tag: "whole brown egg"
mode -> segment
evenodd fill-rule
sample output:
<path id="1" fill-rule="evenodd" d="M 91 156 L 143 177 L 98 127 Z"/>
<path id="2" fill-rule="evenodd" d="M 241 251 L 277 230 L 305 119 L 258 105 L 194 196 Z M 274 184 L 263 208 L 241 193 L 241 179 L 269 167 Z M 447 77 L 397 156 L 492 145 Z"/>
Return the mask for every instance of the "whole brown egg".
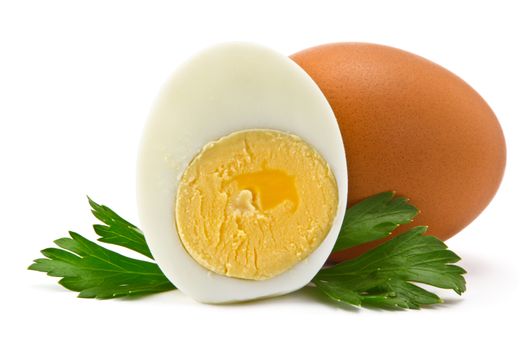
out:
<path id="1" fill-rule="evenodd" d="M 495 114 L 479 94 L 460 78 L 442 67 L 421 57 L 398 49 L 374 44 L 352 43 L 335 43 L 311 48 L 297 53 L 291 56 L 317 83 L 329 101 L 339 123 L 345 146 L 348 168 L 348 206 L 378 192 L 394 190 L 400 195 L 406 196 L 421 212 L 412 223 L 394 231 L 393 236 L 414 225 L 429 225 L 428 233 L 446 240 L 461 230 L 477 217 L 494 196 L 503 176 L 506 158 L 506 151 L 503 133 Z M 373 242 L 331 255 L 332 261 L 341 261 L 358 255 L 379 244 Z"/>

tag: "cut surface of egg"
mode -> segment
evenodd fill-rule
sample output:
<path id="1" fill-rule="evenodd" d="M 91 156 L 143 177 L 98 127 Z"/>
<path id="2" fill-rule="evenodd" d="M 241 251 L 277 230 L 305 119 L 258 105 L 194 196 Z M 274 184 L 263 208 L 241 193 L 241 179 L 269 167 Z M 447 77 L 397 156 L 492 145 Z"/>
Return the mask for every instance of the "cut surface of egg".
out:
<path id="1" fill-rule="evenodd" d="M 347 192 L 347 171 L 343 143 L 337 122 L 328 102 L 318 87 L 306 73 L 289 58 L 266 48 L 246 43 L 227 43 L 205 50 L 188 61 L 175 72 L 164 87 L 153 108 L 145 128 L 139 153 L 137 181 L 139 217 L 148 245 L 161 270 L 178 289 L 198 301 L 210 303 L 237 302 L 289 293 L 305 286 L 323 266 L 337 238 L 345 212 Z"/>

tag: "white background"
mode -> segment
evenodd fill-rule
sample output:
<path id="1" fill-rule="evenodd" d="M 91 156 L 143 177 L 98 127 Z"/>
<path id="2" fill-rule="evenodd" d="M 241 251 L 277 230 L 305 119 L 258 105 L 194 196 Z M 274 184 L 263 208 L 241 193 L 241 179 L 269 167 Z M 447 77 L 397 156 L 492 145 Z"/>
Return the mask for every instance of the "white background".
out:
<path id="1" fill-rule="evenodd" d="M 524 273 L 524 159 L 525 13 L 516 2 L 449 1 L 374 1 L 308 2 L 190 1 L 182 3 L 89 1 L 81 3 L 70 1 L 0 1 L 0 214 L 1 222 L 0 349 L 88 349 L 221 348 L 372 348 L 427 349 L 497 347 L 503 349 L 523 349 Z M 504 181 L 494 201 L 475 222 L 447 243 L 463 258 L 462 264 L 468 271 L 468 291 L 461 297 L 442 291 L 446 304 L 418 311 L 389 312 L 365 309 L 342 309 L 320 300 L 315 293 L 304 291 L 280 298 L 231 306 L 201 305 L 175 291 L 136 300 L 84 300 L 58 286 L 55 279 L 25 269 L 41 250 L 71 229 L 95 238 L 90 229 L 92 222 L 85 194 L 109 206 L 133 222 L 137 222 L 135 199 L 135 161 L 139 137 L 149 109 L 163 82 L 179 63 L 206 46 L 228 40 L 250 40 L 289 54 L 310 46 L 335 41 L 362 41 L 386 44 L 417 53 L 440 64 L 461 76 L 486 99 L 499 117 L 507 139 L 508 163 Z"/>

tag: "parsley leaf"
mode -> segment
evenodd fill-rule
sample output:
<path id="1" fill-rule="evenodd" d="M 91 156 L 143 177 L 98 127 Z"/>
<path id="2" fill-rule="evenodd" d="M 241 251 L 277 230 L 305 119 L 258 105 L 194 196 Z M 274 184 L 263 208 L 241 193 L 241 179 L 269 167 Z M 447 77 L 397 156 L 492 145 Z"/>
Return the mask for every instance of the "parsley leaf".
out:
<path id="1" fill-rule="evenodd" d="M 146 242 L 143 233 L 135 226 L 122 218 L 111 209 L 103 205 L 98 204 L 88 197 L 89 203 L 92 209 L 92 214 L 98 219 L 106 225 L 95 224 L 93 227 L 96 233 L 101 237 L 98 241 L 122 246 L 135 251 L 149 258 L 153 259 L 152 255 Z"/>
<path id="2" fill-rule="evenodd" d="M 56 245 L 61 248 L 48 248 L 40 251 L 46 258 L 36 259 L 29 269 L 36 271 L 46 272 L 49 276 L 62 277 L 59 283 L 66 288 L 75 291 L 80 292 L 79 297 L 105 299 L 133 295 L 150 294 L 170 290 L 175 288 L 167 279 L 155 263 L 130 258 L 102 247 L 95 243 L 74 232 L 70 232 L 70 237 L 61 238 L 55 241 Z"/>
<path id="3" fill-rule="evenodd" d="M 313 283 L 325 294 L 333 300 L 353 305 L 366 305 L 389 309 L 394 308 L 404 308 L 417 309 L 424 305 L 440 303 L 441 299 L 436 295 L 414 284 L 415 282 L 453 290 L 459 295 L 466 290 L 466 283 L 463 275 L 466 271 L 453 263 L 460 260 L 459 256 L 447 249 L 446 245 L 434 236 L 422 236 L 428 227 L 422 226 L 417 226 L 355 259 L 348 261 L 323 269 L 315 276 Z"/>
<path id="4" fill-rule="evenodd" d="M 400 225 L 408 223 L 419 213 L 418 209 L 407 203 L 408 199 L 403 197 L 394 197 L 395 192 L 384 192 L 367 198 L 347 209 L 339 236 L 334 247 L 333 251 L 338 251 L 364 243 L 376 240 L 387 236 Z"/>
<path id="5" fill-rule="evenodd" d="M 54 242 L 59 248 L 54 247 L 45 249 L 41 251 L 45 258 L 36 259 L 29 269 L 44 272 L 53 277 L 61 277 L 59 283 L 66 288 L 79 293 L 79 297 L 105 299 L 133 295 L 141 295 L 161 292 L 176 289 L 163 274 L 156 263 L 130 258 L 105 248 L 93 242 L 74 232 L 70 232 L 70 237 L 60 238 Z M 109 208 L 98 204 L 88 197 L 93 215 L 105 225 L 96 224 L 92 227 L 100 237 L 98 241 L 118 245 L 133 250 L 147 257 L 152 258 L 151 253 L 146 243 L 143 233 L 136 227 L 122 218 Z"/>

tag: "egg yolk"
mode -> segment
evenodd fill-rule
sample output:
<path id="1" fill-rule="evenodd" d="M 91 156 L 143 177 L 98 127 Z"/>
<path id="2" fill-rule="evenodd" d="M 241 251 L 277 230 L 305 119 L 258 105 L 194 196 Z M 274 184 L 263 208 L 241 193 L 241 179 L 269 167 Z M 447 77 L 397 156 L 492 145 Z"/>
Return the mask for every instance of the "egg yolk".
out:
<path id="1" fill-rule="evenodd" d="M 244 279 L 259 280 L 271 278 L 289 269 L 310 255 L 322 242 L 331 228 L 338 204 L 337 183 L 327 163 L 316 150 L 297 136 L 279 131 L 261 129 L 239 131 L 207 144 L 185 169 L 178 187 L 175 205 L 175 221 L 180 239 L 187 252 L 202 266 L 218 274 Z"/>
<path id="2" fill-rule="evenodd" d="M 295 210 L 298 203 L 298 196 L 294 177 L 286 174 L 284 171 L 272 169 L 265 169 L 257 172 L 238 175 L 234 179 L 237 183 L 238 187 L 248 190 L 254 195 L 254 201 L 258 203 L 259 209 L 265 211 L 275 207 L 286 200 L 291 201 Z"/>

